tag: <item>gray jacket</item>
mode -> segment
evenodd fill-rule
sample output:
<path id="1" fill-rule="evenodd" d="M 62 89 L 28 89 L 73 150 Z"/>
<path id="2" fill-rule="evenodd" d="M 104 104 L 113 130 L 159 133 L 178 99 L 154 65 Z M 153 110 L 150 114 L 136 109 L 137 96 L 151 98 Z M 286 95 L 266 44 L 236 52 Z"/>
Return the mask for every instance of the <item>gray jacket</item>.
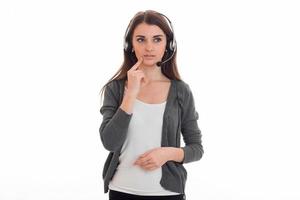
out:
<path id="1" fill-rule="evenodd" d="M 168 190 L 180 193 L 185 194 L 185 185 L 187 177 L 187 172 L 183 165 L 183 164 L 200 160 L 204 152 L 203 149 L 201 139 L 201 132 L 197 125 L 198 113 L 195 108 L 193 95 L 188 84 L 182 81 L 175 80 L 171 80 L 171 85 L 168 96 L 163 118 L 163 122 L 161 146 L 164 147 L 179 147 L 183 149 L 184 153 L 184 157 L 183 162 L 169 161 L 162 165 L 162 177 L 160 181 L 161 186 Z M 104 193 L 108 192 L 108 185 L 114 174 L 119 163 L 119 157 L 122 146 L 125 140 L 130 120 L 133 114 L 128 114 L 119 107 L 122 102 L 124 91 L 125 78 L 120 80 L 114 80 L 107 85 L 104 94 L 103 104 L 99 112 L 103 115 L 103 119 L 99 129 L 101 141 L 102 141 L 104 148 L 110 151 L 105 162 L 102 174 L 102 177 L 104 181 Z M 181 147 L 180 142 L 181 134 L 182 134 L 185 146 Z"/>

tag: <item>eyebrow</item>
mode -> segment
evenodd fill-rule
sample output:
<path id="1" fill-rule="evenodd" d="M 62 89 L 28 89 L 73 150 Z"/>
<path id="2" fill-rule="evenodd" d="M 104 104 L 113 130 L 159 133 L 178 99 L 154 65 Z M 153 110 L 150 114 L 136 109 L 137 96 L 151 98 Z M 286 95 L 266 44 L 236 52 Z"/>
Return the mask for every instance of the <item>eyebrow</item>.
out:
<path id="1" fill-rule="evenodd" d="M 153 38 L 159 37 L 163 37 L 163 35 L 154 35 Z M 140 37 L 145 38 L 145 36 L 141 35 L 136 35 L 136 37 Z"/>

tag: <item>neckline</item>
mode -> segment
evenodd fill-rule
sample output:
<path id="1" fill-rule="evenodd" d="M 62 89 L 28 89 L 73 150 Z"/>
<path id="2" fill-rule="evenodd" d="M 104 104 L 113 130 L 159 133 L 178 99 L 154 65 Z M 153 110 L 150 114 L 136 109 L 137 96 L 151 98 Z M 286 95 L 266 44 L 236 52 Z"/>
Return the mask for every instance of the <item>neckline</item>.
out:
<path id="1" fill-rule="evenodd" d="M 175 90 L 175 80 L 171 79 L 170 80 L 170 87 L 167 95 L 167 99 L 162 103 L 166 103 L 167 108 L 169 106 L 169 102 L 171 98 L 172 98 L 174 94 L 173 95 L 174 91 L 172 90 Z M 124 90 L 122 90 L 122 95 L 124 95 L 125 86 L 126 79 L 123 79 L 123 82 L 122 87 Z M 144 101 L 138 100 L 141 102 L 145 104 L 147 104 L 149 103 L 142 102 Z M 148 104 L 150 105 L 156 105 L 158 104 Z"/>
<path id="2" fill-rule="evenodd" d="M 138 102 L 139 102 L 146 105 L 154 106 L 158 105 L 162 105 L 166 104 L 167 100 L 163 101 L 165 102 L 159 103 L 147 103 L 138 99 L 139 98 L 134 99 Z"/>
<path id="3" fill-rule="evenodd" d="M 170 89 L 169 89 L 167 98 L 166 103 L 166 108 L 164 112 L 164 121 L 168 116 L 170 111 L 171 103 L 172 105 L 171 101 L 176 97 L 176 80 L 172 79 L 170 79 L 171 83 Z M 121 88 L 122 88 L 121 92 L 121 96 L 123 96 L 124 95 L 125 85 L 126 78 L 125 78 L 121 80 Z M 122 99 L 123 98 L 119 99 L 119 104 L 121 104 L 122 100 Z M 163 144 L 166 145 L 168 144 Z"/>

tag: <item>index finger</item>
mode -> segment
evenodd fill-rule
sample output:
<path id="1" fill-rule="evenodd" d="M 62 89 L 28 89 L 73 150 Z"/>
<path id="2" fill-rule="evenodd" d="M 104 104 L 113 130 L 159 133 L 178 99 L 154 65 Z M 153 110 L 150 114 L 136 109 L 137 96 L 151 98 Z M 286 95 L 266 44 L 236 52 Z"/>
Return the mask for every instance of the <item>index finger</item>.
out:
<path id="1" fill-rule="evenodd" d="M 138 69 L 138 68 L 142 62 L 143 61 L 143 57 L 140 57 L 135 65 L 132 66 L 130 70 L 134 70 Z"/>

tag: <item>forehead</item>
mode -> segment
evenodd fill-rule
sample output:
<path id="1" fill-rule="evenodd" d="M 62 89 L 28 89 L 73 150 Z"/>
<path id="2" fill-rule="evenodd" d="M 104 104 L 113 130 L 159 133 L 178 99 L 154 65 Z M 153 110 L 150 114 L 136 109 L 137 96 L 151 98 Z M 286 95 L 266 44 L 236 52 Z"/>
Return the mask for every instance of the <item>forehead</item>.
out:
<path id="1" fill-rule="evenodd" d="M 142 35 L 146 37 L 151 37 L 155 35 L 161 35 L 165 36 L 164 32 L 163 31 L 159 26 L 155 25 L 151 25 L 144 23 L 142 23 L 137 26 L 136 27 L 133 33 L 133 36 L 138 35 Z"/>

